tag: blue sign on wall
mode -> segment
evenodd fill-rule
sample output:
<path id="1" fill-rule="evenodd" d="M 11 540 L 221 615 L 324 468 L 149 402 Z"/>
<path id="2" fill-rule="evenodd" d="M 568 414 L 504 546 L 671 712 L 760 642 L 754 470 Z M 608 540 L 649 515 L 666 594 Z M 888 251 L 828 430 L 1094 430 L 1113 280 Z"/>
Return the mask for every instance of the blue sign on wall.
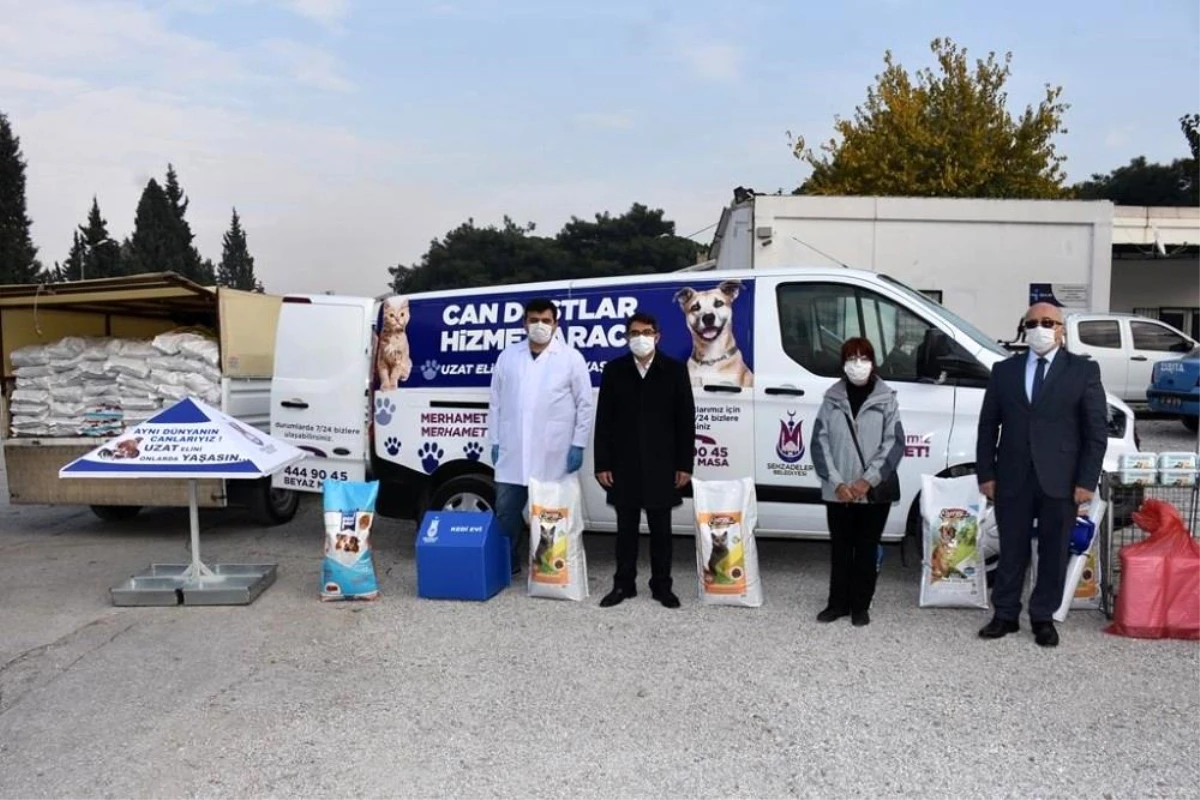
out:
<path id="1" fill-rule="evenodd" d="M 627 352 L 625 329 L 628 318 L 638 310 L 655 315 L 662 331 L 660 351 L 684 361 L 695 358 L 693 365 L 722 380 L 752 386 L 752 321 L 753 281 L 688 280 L 550 291 L 546 295 L 558 306 L 560 331 L 566 342 L 583 353 L 596 386 L 606 362 Z M 381 353 L 408 354 L 408 371 L 389 369 L 389 376 L 383 376 L 383 366 L 376 376 L 376 388 L 488 387 L 496 359 L 504 347 L 524 339 L 524 304 L 538 293 L 526 291 L 438 298 L 394 297 L 383 303 L 377 325 Z M 407 348 L 403 347 L 399 337 L 407 336 Z"/>

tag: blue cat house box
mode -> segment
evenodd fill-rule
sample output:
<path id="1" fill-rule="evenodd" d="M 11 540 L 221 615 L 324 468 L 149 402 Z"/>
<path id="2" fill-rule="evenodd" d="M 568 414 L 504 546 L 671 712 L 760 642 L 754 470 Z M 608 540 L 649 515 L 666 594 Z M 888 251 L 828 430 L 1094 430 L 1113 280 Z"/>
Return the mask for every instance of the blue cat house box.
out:
<path id="1" fill-rule="evenodd" d="M 509 540 L 502 532 L 492 512 L 465 512 L 431 511 L 425 514 L 417 534 L 416 547 L 417 593 L 420 598 L 486 601 L 509 585 L 511 578 L 511 558 Z"/>

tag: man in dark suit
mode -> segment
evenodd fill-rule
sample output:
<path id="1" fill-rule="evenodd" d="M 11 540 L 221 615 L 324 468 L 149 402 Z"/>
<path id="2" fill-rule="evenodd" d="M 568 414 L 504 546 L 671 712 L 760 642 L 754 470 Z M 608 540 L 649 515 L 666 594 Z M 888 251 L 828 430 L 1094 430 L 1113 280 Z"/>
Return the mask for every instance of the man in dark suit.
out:
<path id="1" fill-rule="evenodd" d="M 613 589 L 599 604 L 609 608 L 635 596 L 641 513 L 645 510 L 650 535 L 652 596 L 668 608 L 679 608 L 680 602 L 672 590 L 671 568 L 672 556 L 671 509 L 681 504 L 680 490 L 689 483 L 694 464 L 695 410 L 692 389 L 685 364 L 655 351 L 661 335 L 656 318 L 640 311 L 631 317 L 626 330 L 631 352 L 606 364 L 600 385 L 595 424 L 594 465 L 598 482 L 607 490 L 607 501 L 617 510 L 616 571 Z"/>
<path id="2" fill-rule="evenodd" d="M 1042 303 L 1030 307 L 1023 322 L 1030 351 L 994 365 L 980 414 L 977 443 L 977 471 L 981 491 L 995 504 L 1000 540 L 1000 556 L 992 596 L 995 617 L 978 634 L 989 640 L 1018 631 L 1024 578 L 1029 563 L 1034 520 L 1038 530 L 1038 568 L 1028 612 L 1038 646 L 1055 647 L 1059 639 L 1051 617 L 1059 605 L 1068 564 L 1070 535 L 1079 507 L 1090 502 L 1099 479 L 1107 443 L 1106 400 L 1097 363 L 1063 350 L 1063 316 L 1058 306 Z"/>

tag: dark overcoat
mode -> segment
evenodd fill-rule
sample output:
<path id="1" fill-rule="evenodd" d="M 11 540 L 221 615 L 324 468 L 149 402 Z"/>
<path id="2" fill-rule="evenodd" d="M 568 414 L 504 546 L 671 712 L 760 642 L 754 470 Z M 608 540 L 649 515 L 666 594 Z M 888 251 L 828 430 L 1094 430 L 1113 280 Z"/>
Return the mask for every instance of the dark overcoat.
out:
<path id="1" fill-rule="evenodd" d="M 608 503 L 614 506 L 658 509 L 678 506 L 683 501 L 675 485 L 675 472 L 693 473 L 694 466 L 695 430 L 695 408 L 692 388 L 686 366 L 681 362 L 657 352 L 645 377 L 640 374 L 632 353 L 610 361 L 605 367 L 600 385 L 595 426 L 594 466 L 596 472 L 612 472 L 614 484 L 607 494 Z"/>

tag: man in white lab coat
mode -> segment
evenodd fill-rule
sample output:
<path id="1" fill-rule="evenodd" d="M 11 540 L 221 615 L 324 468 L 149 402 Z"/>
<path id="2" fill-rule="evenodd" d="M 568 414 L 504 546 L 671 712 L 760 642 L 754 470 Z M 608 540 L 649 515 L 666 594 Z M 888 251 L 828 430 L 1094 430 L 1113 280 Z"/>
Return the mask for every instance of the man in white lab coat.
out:
<path id="1" fill-rule="evenodd" d="M 557 309 L 549 299 L 537 298 L 525 305 L 526 339 L 505 348 L 498 357 L 492 376 L 488 419 L 492 461 L 495 469 L 496 515 L 504 533 L 510 537 L 513 575 L 519 573 L 518 548 L 520 540 L 528 540 L 524 517 L 528 499 L 528 480 L 557 481 L 580 469 L 594 419 L 594 397 L 586 362 L 579 352 L 565 343 L 557 329 Z"/>

